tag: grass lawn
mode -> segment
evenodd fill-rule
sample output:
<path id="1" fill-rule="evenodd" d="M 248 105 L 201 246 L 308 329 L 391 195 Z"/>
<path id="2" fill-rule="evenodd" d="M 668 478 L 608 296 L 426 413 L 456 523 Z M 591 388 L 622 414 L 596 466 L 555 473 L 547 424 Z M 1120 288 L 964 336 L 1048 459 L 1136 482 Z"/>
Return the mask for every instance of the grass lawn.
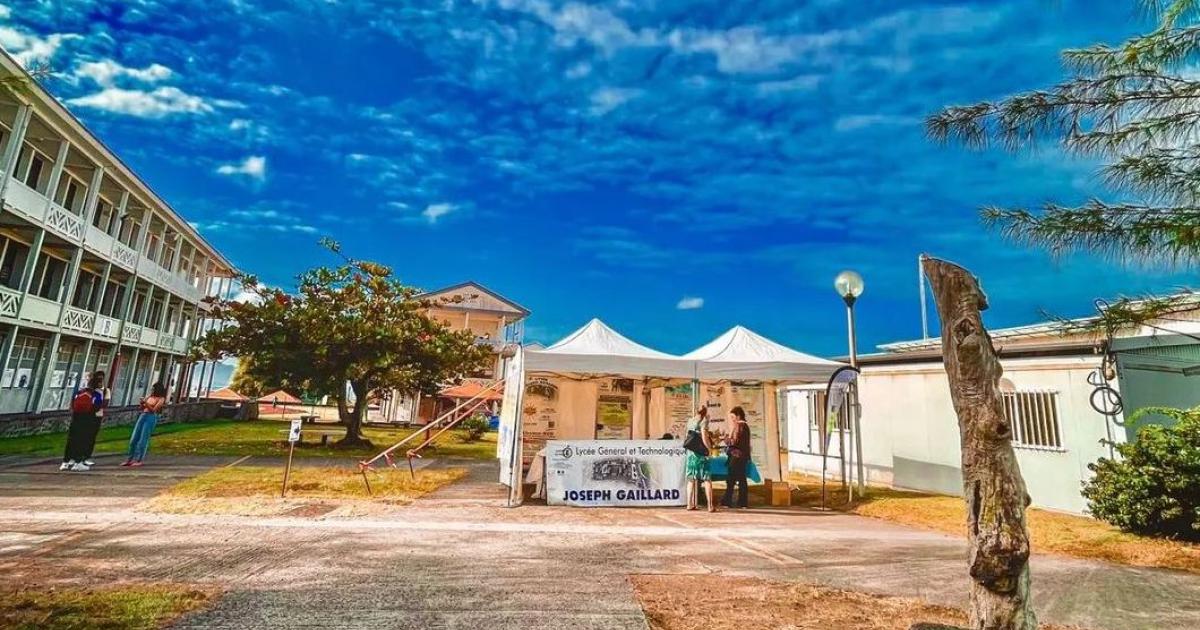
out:
<path id="1" fill-rule="evenodd" d="M 157 427 L 150 447 L 150 457 L 158 454 L 260 456 L 285 455 L 287 451 L 286 436 L 287 422 L 271 420 L 246 421 L 214 420 L 201 422 L 164 424 Z M 341 449 L 320 446 L 316 436 L 306 437 L 306 443 L 296 449 L 296 457 L 361 458 L 371 456 L 412 433 L 415 429 L 391 428 L 365 428 L 363 434 L 376 445 L 371 449 Z M 475 459 L 494 459 L 496 455 L 496 433 L 487 433 L 479 441 L 468 443 L 462 441 L 463 431 L 453 430 L 440 437 L 434 445 L 423 452 L 424 457 L 459 457 Z M 0 455 L 18 454 L 51 456 L 61 454 L 65 442 L 65 432 L 32 436 L 0 439 Z M 124 452 L 127 448 L 132 426 L 103 428 L 97 441 L 97 453 Z M 339 425 L 306 425 L 304 429 L 312 434 L 316 431 L 336 432 L 339 437 L 331 437 L 331 442 L 338 440 L 343 430 Z M 411 444 L 415 446 L 421 439 L 416 437 Z"/>
<path id="2" fill-rule="evenodd" d="M 861 630 L 908 630 L 915 622 L 938 623 L 966 627 L 967 613 L 957 609 L 933 605 L 918 599 L 881 596 L 808 584 L 799 584 L 725 575 L 698 574 L 694 575 L 631 575 L 631 582 L 652 630 L 744 630 L 748 628 L 786 628 L 809 630 L 843 628 Z"/>
<path id="3" fill-rule="evenodd" d="M 1109 561 L 1128 565 L 1174 569 L 1200 573 L 1200 545 L 1128 534 L 1099 520 L 1030 508 L 1026 513 L 1033 551 Z M 901 491 L 882 488 L 869 488 L 865 500 L 846 506 L 846 495 L 836 482 L 827 485 L 827 505 L 835 509 L 965 537 L 966 519 L 965 503 L 962 498 Z M 794 476 L 789 480 L 793 487 L 793 505 L 820 506 L 820 486 L 818 477 Z"/>
<path id="4" fill-rule="evenodd" d="M 146 510 L 175 513 L 206 513 L 252 515 L 258 516 L 285 514 L 303 516 L 323 515 L 354 502 L 380 502 L 392 506 L 403 505 L 464 477 L 468 472 L 462 468 L 434 468 L 416 471 L 415 480 L 407 469 L 379 468 L 367 471 L 372 493 L 368 495 L 362 476 L 355 468 L 293 467 L 288 482 L 288 495 L 286 499 L 280 498 L 283 474 L 283 467 L 236 466 L 215 469 L 175 485 L 143 505 Z"/>
<path id="5" fill-rule="evenodd" d="M 0 627 L 25 630 L 52 628 L 59 630 L 89 630 L 93 629 L 132 630 L 149 630 L 159 628 L 188 612 L 201 608 L 215 596 L 211 591 L 179 586 L 120 585 L 89 589 L 63 588 L 53 589 L 31 588 L 24 590 L 0 589 Z"/>

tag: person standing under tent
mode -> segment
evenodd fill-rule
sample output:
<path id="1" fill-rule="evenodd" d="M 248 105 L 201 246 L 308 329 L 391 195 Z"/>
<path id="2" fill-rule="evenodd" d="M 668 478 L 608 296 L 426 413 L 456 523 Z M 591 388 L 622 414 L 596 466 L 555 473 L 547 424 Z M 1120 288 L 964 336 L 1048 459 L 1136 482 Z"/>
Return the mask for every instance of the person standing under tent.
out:
<path id="1" fill-rule="evenodd" d="M 141 412 L 136 422 L 134 430 L 131 436 L 127 459 L 122 465 L 126 467 L 141 467 L 147 453 L 151 436 L 166 402 L 166 388 L 161 382 L 157 382 L 152 385 L 151 395 L 141 401 Z"/>
<path id="2" fill-rule="evenodd" d="M 687 488 L 687 510 L 694 510 L 698 508 L 698 494 L 699 486 L 702 482 L 705 489 L 708 509 L 711 513 L 717 511 L 714 495 L 712 480 L 708 457 L 689 450 L 687 454 L 686 466 Z M 698 410 L 696 416 L 687 423 L 687 433 L 697 432 L 703 441 L 705 449 L 711 450 L 712 446 L 708 433 L 708 426 L 707 407 L 703 404 Z"/>
<path id="3" fill-rule="evenodd" d="M 63 459 L 60 467 L 60 471 L 88 471 L 94 463 L 90 459 L 94 448 L 100 425 L 102 412 L 108 401 L 102 388 L 106 374 L 100 370 L 90 375 L 86 387 L 78 391 L 72 399 L 71 408 L 71 417 Z"/>
<path id="4" fill-rule="evenodd" d="M 729 410 L 734 422 L 731 433 L 727 439 L 728 451 L 728 474 L 722 504 L 727 507 L 734 508 L 734 490 L 736 485 L 738 493 L 736 507 L 740 509 L 748 508 L 748 492 L 747 467 L 751 454 L 750 432 L 743 407 L 737 406 Z"/>

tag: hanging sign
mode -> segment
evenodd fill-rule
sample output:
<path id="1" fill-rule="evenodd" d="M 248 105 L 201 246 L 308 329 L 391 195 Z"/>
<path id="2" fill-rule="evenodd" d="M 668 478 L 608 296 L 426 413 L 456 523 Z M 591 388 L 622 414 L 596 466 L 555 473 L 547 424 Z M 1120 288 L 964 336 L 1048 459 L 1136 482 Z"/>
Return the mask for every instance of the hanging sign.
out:
<path id="1" fill-rule="evenodd" d="M 525 386 L 522 421 L 522 436 L 524 459 L 525 463 L 530 463 L 533 457 L 544 447 L 547 440 L 554 438 L 558 420 L 559 392 L 559 385 L 554 379 L 543 377 L 533 377 L 528 380 Z"/>
<path id="2" fill-rule="evenodd" d="M 681 439 L 686 435 L 687 425 L 695 412 L 693 408 L 693 386 L 691 382 L 677 385 L 669 385 L 664 388 L 667 410 L 668 431 L 677 439 Z"/>
<path id="3" fill-rule="evenodd" d="M 607 379 L 601 382 L 597 404 L 596 425 L 596 440 L 629 440 L 632 436 L 632 402 L 634 385 L 632 379 L 618 379 Z"/>
<path id="4" fill-rule="evenodd" d="M 829 438 L 838 428 L 838 421 L 842 414 L 847 400 L 847 391 L 858 375 L 858 369 L 848 366 L 840 367 L 832 376 L 827 387 L 825 416 L 824 421 L 818 423 L 820 440 L 820 451 L 823 456 L 828 454 Z"/>
<path id="5" fill-rule="evenodd" d="M 730 387 L 734 405 L 742 407 L 745 414 L 751 437 L 751 458 L 760 469 L 766 470 L 767 447 L 764 387 L 758 383 L 747 383 L 733 382 Z"/>
<path id="6" fill-rule="evenodd" d="M 620 506 L 679 506 L 685 504 L 685 469 L 687 452 L 678 441 L 654 440 L 592 440 L 588 441 L 551 441 L 547 443 L 547 504 L 552 505 L 566 505 L 582 507 Z"/>

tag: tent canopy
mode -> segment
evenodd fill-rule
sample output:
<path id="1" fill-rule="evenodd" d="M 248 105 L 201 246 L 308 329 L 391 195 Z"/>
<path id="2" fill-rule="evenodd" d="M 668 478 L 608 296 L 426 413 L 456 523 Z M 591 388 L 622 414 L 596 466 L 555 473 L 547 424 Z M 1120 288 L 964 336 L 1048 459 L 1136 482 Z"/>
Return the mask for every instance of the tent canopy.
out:
<path id="1" fill-rule="evenodd" d="M 787 380 L 824 382 L 843 364 L 797 351 L 777 343 L 742 326 L 736 326 L 719 337 L 682 357 L 696 363 L 696 377 L 702 380 L 713 379 Z"/>
<path id="2" fill-rule="evenodd" d="M 642 346 L 616 332 L 598 319 L 593 319 L 584 326 L 544 350 L 529 350 L 525 352 L 525 371 L 530 372 L 546 371 L 592 374 L 620 374 L 675 378 L 692 378 L 694 374 L 693 362 Z"/>

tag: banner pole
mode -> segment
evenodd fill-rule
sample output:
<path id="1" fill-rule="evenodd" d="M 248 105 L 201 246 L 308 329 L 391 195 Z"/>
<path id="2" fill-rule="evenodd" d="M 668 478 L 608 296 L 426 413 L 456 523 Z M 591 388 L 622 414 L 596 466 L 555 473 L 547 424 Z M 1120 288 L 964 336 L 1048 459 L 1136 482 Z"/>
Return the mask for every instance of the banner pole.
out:
<path id="1" fill-rule="evenodd" d="M 286 490 L 294 453 L 295 442 L 289 442 L 289 453 L 282 484 L 281 494 L 281 498 L 286 498 Z"/>

